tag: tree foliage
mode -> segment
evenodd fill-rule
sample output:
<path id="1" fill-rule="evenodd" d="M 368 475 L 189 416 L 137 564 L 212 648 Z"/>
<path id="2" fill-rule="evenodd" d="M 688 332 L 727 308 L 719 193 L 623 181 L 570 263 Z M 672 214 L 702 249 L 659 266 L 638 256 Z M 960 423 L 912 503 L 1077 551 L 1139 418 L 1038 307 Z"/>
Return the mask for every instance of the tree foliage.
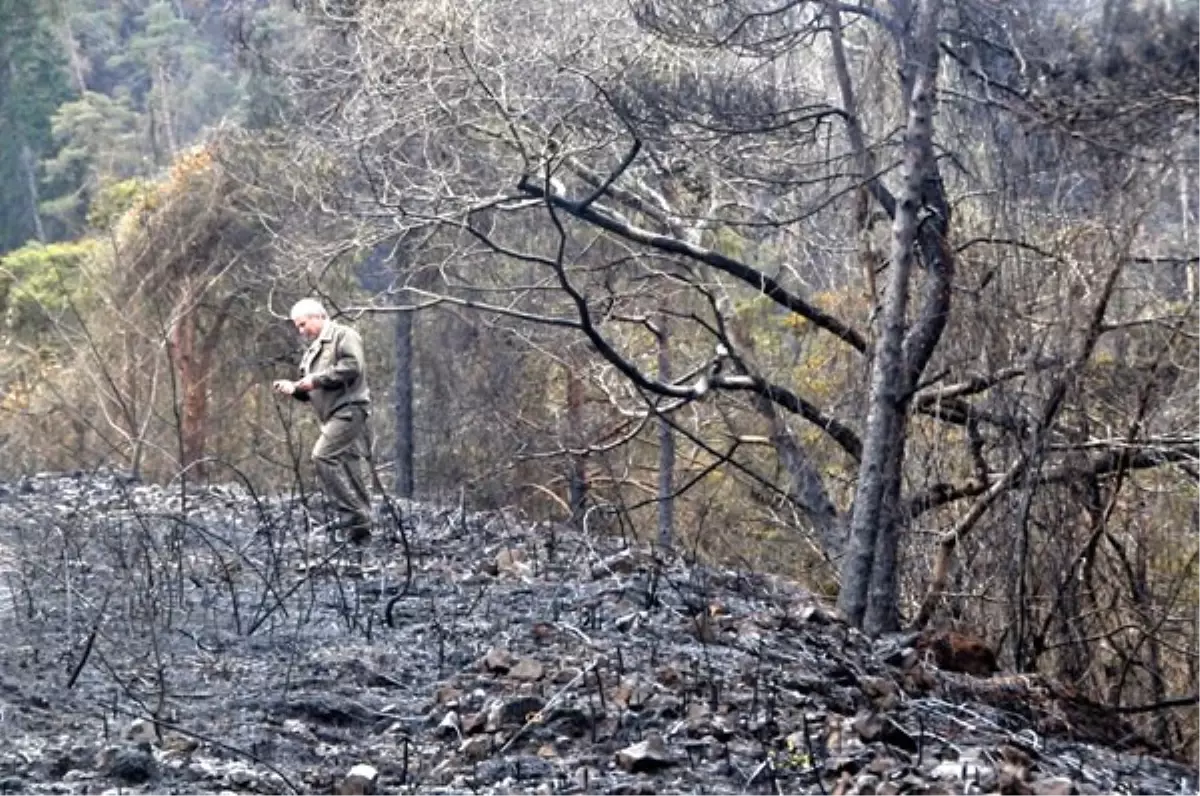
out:
<path id="1" fill-rule="evenodd" d="M 66 0 L 27 2 L 10 0 L 0 5 L 0 109 L 4 135 L 0 141 L 0 172 L 4 176 L 0 207 L 0 252 L 17 247 L 30 239 L 49 241 L 78 236 L 87 231 L 85 215 L 92 196 L 106 180 L 152 176 L 222 119 L 238 120 L 250 98 L 236 65 L 237 46 L 220 23 L 219 9 L 208 4 L 184 4 L 153 0 L 113 4 L 104 0 Z"/>

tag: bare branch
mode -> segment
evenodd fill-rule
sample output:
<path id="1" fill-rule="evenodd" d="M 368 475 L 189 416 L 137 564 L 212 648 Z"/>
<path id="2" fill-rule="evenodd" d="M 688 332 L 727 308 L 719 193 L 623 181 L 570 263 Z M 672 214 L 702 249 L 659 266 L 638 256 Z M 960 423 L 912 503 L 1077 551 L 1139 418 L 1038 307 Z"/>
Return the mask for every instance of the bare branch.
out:
<path id="1" fill-rule="evenodd" d="M 735 259 L 706 248 L 671 237 L 644 230 L 595 206 L 583 207 L 577 202 L 550 192 L 523 176 L 517 187 L 528 195 L 545 199 L 548 204 L 628 240 L 662 251 L 682 255 L 711 266 L 730 275 L 829 332 L 860 352 L 866 350 L 866 341 L 858 331 L 792 293 L 763 272 Z"/>

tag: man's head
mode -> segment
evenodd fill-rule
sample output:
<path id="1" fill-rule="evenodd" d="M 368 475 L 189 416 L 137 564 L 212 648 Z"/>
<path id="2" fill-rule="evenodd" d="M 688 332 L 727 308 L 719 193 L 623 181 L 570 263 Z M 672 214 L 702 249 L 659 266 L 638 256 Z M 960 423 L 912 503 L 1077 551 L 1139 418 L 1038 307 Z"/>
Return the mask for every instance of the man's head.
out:
<path id="1" fill-rule="evenodd" d="M 291 309 L 290 317 L 296 328 L 305 339 L 311 341 L 320 336 L 328 317 L 325 309 L 319 301 L 308 297 L 297 302 Z"/>

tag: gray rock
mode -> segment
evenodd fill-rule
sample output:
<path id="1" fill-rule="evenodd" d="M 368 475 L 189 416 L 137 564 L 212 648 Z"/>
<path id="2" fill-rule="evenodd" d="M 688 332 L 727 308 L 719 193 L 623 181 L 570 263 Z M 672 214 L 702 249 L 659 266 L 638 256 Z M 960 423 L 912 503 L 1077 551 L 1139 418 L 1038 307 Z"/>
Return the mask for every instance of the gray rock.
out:
<path id="1" fill-rule="evenodd" d="M 27 793 L 27 786 L 24 780 L 18 776 L 7 776 L 0 779 L 0 793 L 9 794 Z"/>
<path id="2" fill-rule="evenodd" d="M 493 746 L 493 741 L 490 736 L 476 735 L 466 739 L 459 745 L 459 753 L 464 759 L 473 762 L 485 759 L 491 753 Z"/>
<path id="3" fill-rule="evenodd" d="M 541 711 L 545 703 L 542 699 L 532 696 L 519 696 L 514 698 L 496 702 L 488 712 L 487 729 L 493 732 L 506 727 L 522 726 L 533 716 Z"/>
<path id="4" fill-rule="evenodd" d="M 491 785 L 506 779 L 518 781 L 527 781 L 544 779 L 553 775 L 554 769 L 551 763 L 531 755 L 518 755 L 510 757 L 483 761 L 476 769 L 476 777 L 481 783 Z"/>
<path id="5" fill-rule="evenodd" d="M 121 747 L 113 754 L 106 773 L 112 777 L 131 784 L 142 783 L 152 778 L 156 772 L 156 761 L 147 745 Z"/>
<path id="6" fill-rule="evenodd" d="M 369 796 L 376 792 L 379 774 L 376 768 L 368 764 L 357 764 L 351 768 L 339 786 L 338 793 L 342 796 Z"/>
<path id="7" fill-rule="evenodd" d="M 1036 780 L 1030 785 L 1032 793 L 1042 796 L 1073 796 L 1079 792 L 1074 782 L 1066 777 L 1054 777 Z"/>
<path id="8" fill-rule="evenodd" d="M 529 658 L 523 658 L 518 660 L 508 673 L 510 677 L 521 681 L 532 682 L 542 679 L 545 672 L 543 665 L 535 659 Z"/>
<path id="9" fill-rule="evenodd" d="M 632 773 L 640 773 L 656 771 L 668 767 L 676 765 L 676 761 L 670 755 L 660 734 L 656 732 L 650 734 L 642 741 L 622 749 L 616 753 L 616 762 L 622 768 Z"/>
<path id="10" fill-rule="evenodd" d="M 492 647 L 485 656 L 483 662 L 483 668 L 487 671 L 496 674 L 507 674 L 515 663 L 515 657 L 507 650 L 500 647 Z"/>
<path id="11" fill-rule="evenodd" d="M 458 713 L 452 710 L 447 712 L 438 725 L 434 733 L 440 737 L 457 737 L 461 739 L 462 735 L 462 723 Z"/>

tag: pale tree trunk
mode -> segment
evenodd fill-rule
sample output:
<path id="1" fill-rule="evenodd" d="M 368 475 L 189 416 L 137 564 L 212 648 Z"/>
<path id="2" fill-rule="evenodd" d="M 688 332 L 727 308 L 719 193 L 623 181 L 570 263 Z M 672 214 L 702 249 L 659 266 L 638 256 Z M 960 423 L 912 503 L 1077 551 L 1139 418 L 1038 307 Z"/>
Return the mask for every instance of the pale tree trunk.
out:
<path id="1" fill-rule="evenodd" d="M 141 401 L 140 386 L 142 375 L 139 368 L 138 355 L 134 336 L 126 330 L 122 335 L 122 340 L 125 358 L 122 377 L 124 382 L 126 398 L 122 406 L 128 408 L 124 413 L 128 429 L 129 438 L 133 441 L 130 465 L 131 474 L 136 478 L 141 477 L 141 464 L 144 446 L 143 436 L 140 432 L 139 421 Z"/>
<path id="2" fill-rule="evenodd" d="M 40 197 L 37 184 L 36 162 L 33 153 L 28 144 L 22 141 L 21 146 L 21 162 L 25 175 L 30 204 L 30 212 L 34 227 L 35 237 L 40 242 L 45 242 L 46 234 L 40 214 Z"/>
<path id="3" fill-rule="evenodd" d="M 174 156 L 178 149 L 170 105 L 169 82 L 165 68 L 161 63 L 157 66 L 156 73 L 157 78 L 156 82 L 163 130 L 167 148 L 167 161 L 171 160 Z"/>
<path id="4" fill-rule="evenodd" d="M 937 23 L 941 7 L 941 0 L 921 0 L 916 9 L 912 37 L 902 49 L 910 59 L 901 70 L 912 78 L 904 149 L 903 186 L 895 207 L 888 280 L 884 289 L 879 331 L 874 345 L 866 430 L 856 492 L 849 528 L 848 550 L 843 566 L 839 607 L 850 622 L 873 634 L 897 628 L 899 619 L 896 569 L 901 523 L 898 513 L 909 401 L 915 381 L 940 337 L 948 307 L 947 274 L 935 274 L 934 260 L 948 256 L 939 239 L 918 239 L 923 209 L 933 201 L 941 208 L 940 183 L 936 178 L 932 143 L 937 71 Z M 907 335 L 911 274 L 919 249 L 929 270 L 923 305 L 917 321 Z M 939 231 L 944 235 L 946 219 L 943 209 Z"/>
<path id="5" fill-rule="evenodd" d="M 661 548 L 670 549 L 672 545 L 674 525 L 674 485 L 675 451 L 673 432 L 670 424 L 664 416 L 658 419 L 659 452 L 658 473 L 658 544 Z M 666 384 L 670 381 L 670 362 L 668 316 L 664 313 L 660 313 L 655 332 L 657 349 L 658 378 Z"/>
<path id="6" fill-rule="evenodd" d="M 69 12 L 62 3 L 56 0 L 52 4 L 52 12 L 58 23 L 57 32 L 64 51 L 67 55 L 70 72 L 76 91 L 81 94 L 87 90 L 84 59 L 81 55 L 78 42 L 71 28 Z"/>

